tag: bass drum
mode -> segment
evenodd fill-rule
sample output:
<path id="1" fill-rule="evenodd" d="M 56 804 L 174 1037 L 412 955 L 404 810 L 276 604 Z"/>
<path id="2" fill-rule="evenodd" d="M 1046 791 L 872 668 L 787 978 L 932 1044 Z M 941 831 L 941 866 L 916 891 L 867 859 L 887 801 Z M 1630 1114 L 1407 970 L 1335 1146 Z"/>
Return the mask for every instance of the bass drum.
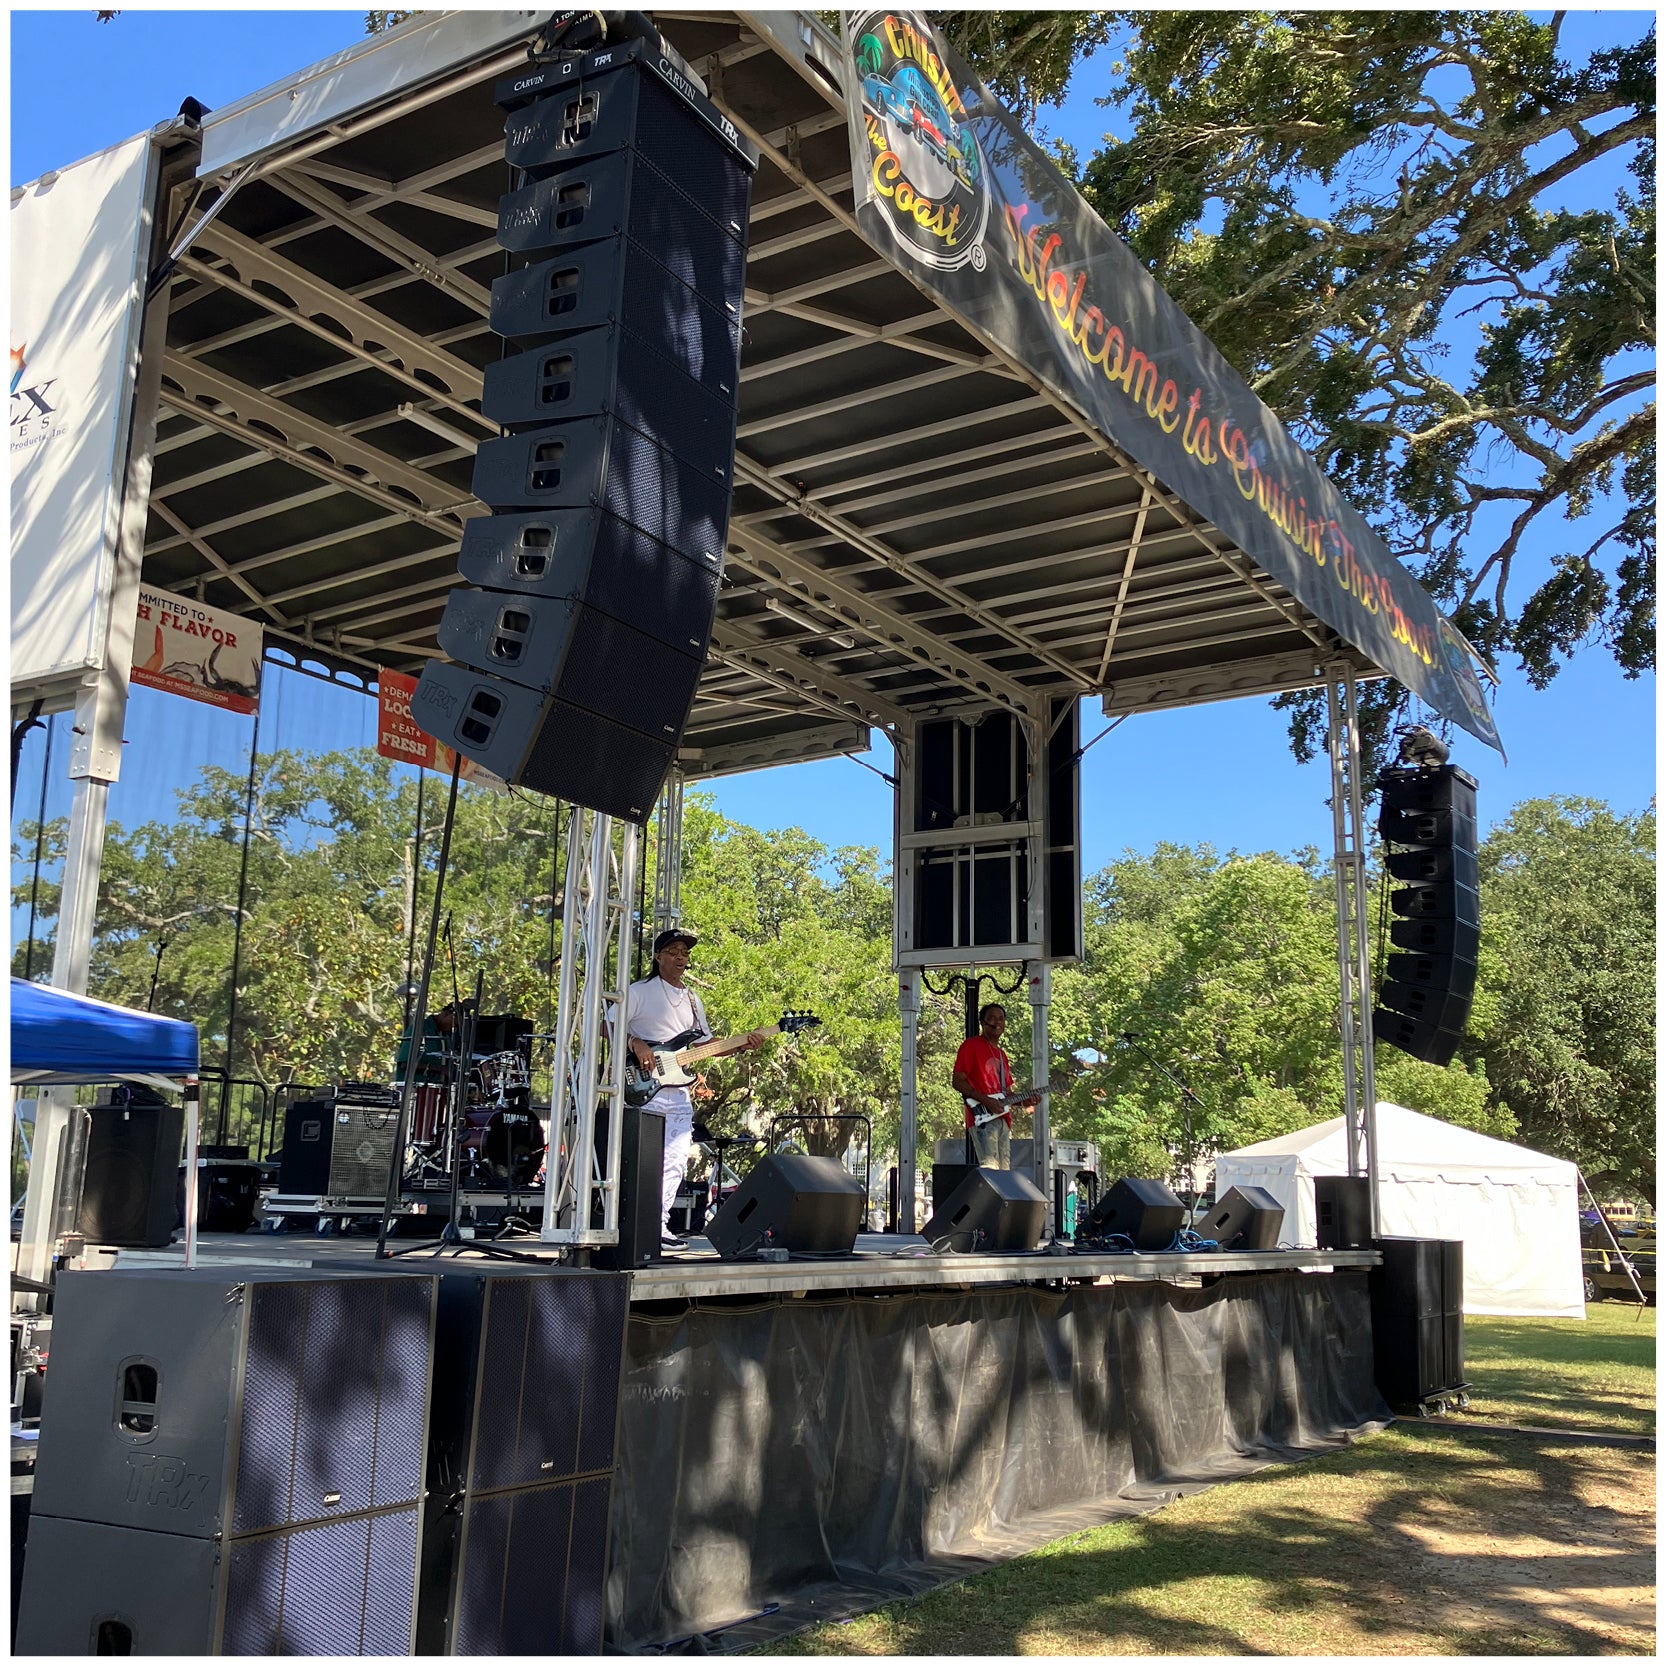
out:
<path id="1" fill-rule="evenodd" d="M 535 1174 L 544 1152 L 541 1127 L 536 1116 L 529 1111 L 507 1110 L 495 1107 L 475 1107 L 465 1113 L 466 1132 L 462 1146 L 474 1183 L 503 1187 L 528 1185 Z"/>

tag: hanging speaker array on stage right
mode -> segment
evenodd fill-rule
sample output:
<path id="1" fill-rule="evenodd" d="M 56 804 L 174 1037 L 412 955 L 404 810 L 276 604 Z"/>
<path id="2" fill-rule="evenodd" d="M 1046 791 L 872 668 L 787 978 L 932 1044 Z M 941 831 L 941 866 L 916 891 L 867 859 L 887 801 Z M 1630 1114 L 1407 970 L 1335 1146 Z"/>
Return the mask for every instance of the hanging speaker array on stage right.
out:
<path id="1" fill-rule="evenodd" d="M 640 823 L 652 811 L 689 717 L 715 615 L 732 491 L 748 205 L 756 156 L 714 106 L 652 44 L 638 40 L 560 59 L 501 84 L 497 101 L 508 110 L 506 158 L 522 182 L 500 201 L 498 240 L 518 264 L 492 285 L 491 326 L 514 350 L 486 373 L 481 409 L 506 431 L 478 449 L 472 489 L 493 513 L 468 522 L 458 563 L 466 584 L 451 592 L 437 637 L 448 660 L 425 666 L 410 708 L 423 730 L 512 783 Z"/>
<path id="2" fill-rule="evenodd" d="M 1386 864 L 1392 880 L 1390 941 L 1398 952 L 1390 954 L 1373 1016 L 1373 1036 L 1427 1062 L 1446 1066 L 1462 1039 L 1473 1000 L 1479 941 L 1480 909 L 1477 859 L 1476 780 L 1452 765 L 1388 770 L 1380 774 L 1380 832 L 1386 847 Z"/>

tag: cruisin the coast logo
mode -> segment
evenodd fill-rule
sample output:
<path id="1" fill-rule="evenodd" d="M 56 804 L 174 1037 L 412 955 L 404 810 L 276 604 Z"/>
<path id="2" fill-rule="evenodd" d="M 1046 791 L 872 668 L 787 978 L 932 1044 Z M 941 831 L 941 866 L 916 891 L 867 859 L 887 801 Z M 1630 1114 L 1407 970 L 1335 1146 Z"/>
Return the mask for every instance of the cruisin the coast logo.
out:
<path id="1" fill-rule="evenodd" d="M 947 272 L 968 264 L 981 272 L 987 259 L 983 241 L 991 210 L 987 162 L 971 123 L 979 98 L 975 87 L 960 88 L 936 49 L 933 34 L 917 14 L 882 12 L 861 15 L 852 26 L 853 55 L 860 86 L 863 124 L 869 142 L 868 165 L 870 190 L 894 239 L 913 259 Z"/>

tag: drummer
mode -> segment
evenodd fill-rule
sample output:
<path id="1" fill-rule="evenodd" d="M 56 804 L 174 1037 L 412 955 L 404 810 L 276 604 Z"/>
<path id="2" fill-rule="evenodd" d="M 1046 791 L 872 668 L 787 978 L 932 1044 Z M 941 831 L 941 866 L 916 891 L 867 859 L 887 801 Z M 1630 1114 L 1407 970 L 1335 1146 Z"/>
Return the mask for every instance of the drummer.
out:
<path id="1" fill-rule="evenodd" d="M 472 998 L 451 1003 L 437 1012 L 426 1014 L 423 1025 L 423 1047 L 417 1061 L 415 1081 L 420 1084 L 440 1084 L 445 1081 L 452 1061 L 456 1058 L 458 1047 L 458 1030 L 464 1017 L 475 1010 L 476 1005 Z M 409 1059 L 411 1034 L 409 1026 L 402 1036 L 397 1050 L 394 1081 L 403 1083 Z"/>

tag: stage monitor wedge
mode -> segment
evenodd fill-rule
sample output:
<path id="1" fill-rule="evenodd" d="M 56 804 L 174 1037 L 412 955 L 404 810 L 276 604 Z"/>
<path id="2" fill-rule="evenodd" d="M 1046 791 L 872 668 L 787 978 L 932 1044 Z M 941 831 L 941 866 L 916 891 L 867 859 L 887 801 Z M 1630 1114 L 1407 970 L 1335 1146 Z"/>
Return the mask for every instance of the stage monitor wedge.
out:
<path id="1" fill-rule="evenodd" d="M 707 1224 L 707 1237 L 721 1256 L 733 1259 L 765 1249 L 782 1249 L 803 1254 L 840 1255 L 851 1252 L 860 1225 L 865 1194 L 862 1183 L 833 1158 L 788 1154 L 773 1154 L 763 1157 Z"/>
<path id="2" fill-rule="evenodd" d="M 1160 1252 L 1170 1248 L 1178 1231 L 1186 1224 L 1187 1210 L 1181 1199 L 1162 1182 L 1138 1177 L 1122 1177 L 1110 1187 L 1089 1215 L 1085 1237 L 1117 1236 L 1131 1241 L 1135 1251 Z"/>
<path id="3" fill-rule="evenodd" d="M 1199 1224 L 1197 1230 L 1203 1238 L 1214 1240 L 1221 1250 L 1277 1250 L 1285 1209 L 1270 1192 L 1263 1188 L 1247 1184 L 1229 1188 Z"/>
<path id="4" fill-rule="evenodd" d="M 1047 1228 L 1047 1199 L 1030 1178 L 1020 1172 L 973 1165 L 920 1230 L 928 1245 L 937 1250 L 969 1254 L 1034 1251 Z"/>
<path id="5" fill-rule="evenodd" d="M 524 176 L 500 201 L 498 241 L 516 264 L 493 284 L 490 323 L 512 350 L 486 373 L 482 410 L 508 431 L 477 449 L 472 490 L 495 513 L 466 538 L 461 587 L 450 596 L 438 633 L 445 659 L 426 664 L 411 702 L 412 719 L 428 734 L 511 783 L 638 823 L 651 813 L 686 727 L 710 639 L 730 516 L 748 208 L 756 154 L 665 51 L 635 39 L 531 67 L 498 90 L 507 110 L 506 159 Z"/>

